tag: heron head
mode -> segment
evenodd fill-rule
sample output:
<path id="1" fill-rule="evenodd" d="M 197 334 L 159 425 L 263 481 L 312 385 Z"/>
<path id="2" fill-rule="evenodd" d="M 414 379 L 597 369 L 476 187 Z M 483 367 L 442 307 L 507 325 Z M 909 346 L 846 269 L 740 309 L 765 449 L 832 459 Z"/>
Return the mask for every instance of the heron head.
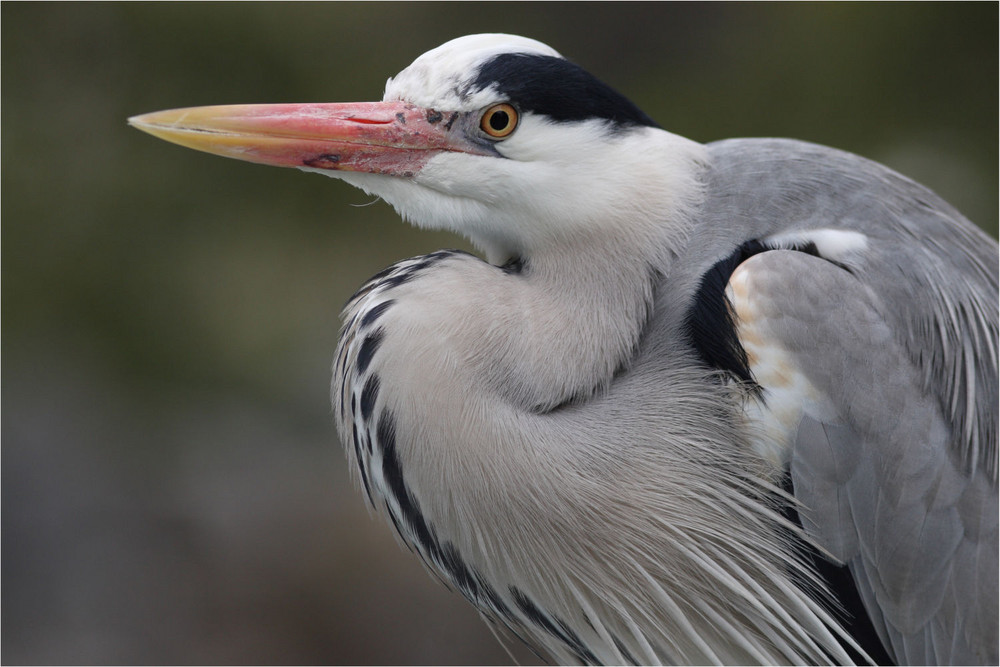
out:
<path id="1" fill-rule="evenodd" d="M 510 35 L 485 34 L 460 37 L 424 54 L 387 83 L 382 102 L 330 104 L 231 105 L 170 110 L 130 118 L 131 124 L 160 138 L 200 150 L 259 163 L 295 167 L 336 177 L 390 202 L 404 218 L 420 226 L 447 229 L 463 234 L 494 258 L 523 256 L 548 244 L 565 242 L 589 227 L 625 218 L 646 206 L 646 218 L 660 211 L 677 179 L 668 177 L 676 166 L 648 148 L 669 137 L 678 142 L 678 159 L 690 158 L 694 144 L 663 131 L 628 99 L 539 41 Z"/>

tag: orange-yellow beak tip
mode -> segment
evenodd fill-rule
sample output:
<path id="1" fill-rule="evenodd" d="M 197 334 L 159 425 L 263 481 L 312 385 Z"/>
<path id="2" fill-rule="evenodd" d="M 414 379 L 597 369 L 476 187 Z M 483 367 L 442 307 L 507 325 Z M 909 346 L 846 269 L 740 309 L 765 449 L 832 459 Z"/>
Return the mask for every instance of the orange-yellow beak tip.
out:
<path id="1" fill-rule="evenodd" d="M 443 151 L 479 152 L 473 145 L 451 132 L 451 123 L 442 122 L 442 114 L 401 102 L 374 102 L 346 104 L 293 104 L 209 106 L 167 110 L 135 116 L 128 119 L 130 125 L 159 138 L 193 149 L 261 164 L 340 171 L 354 171 L 409 176 L 413 174 L 434 155 Z"/>

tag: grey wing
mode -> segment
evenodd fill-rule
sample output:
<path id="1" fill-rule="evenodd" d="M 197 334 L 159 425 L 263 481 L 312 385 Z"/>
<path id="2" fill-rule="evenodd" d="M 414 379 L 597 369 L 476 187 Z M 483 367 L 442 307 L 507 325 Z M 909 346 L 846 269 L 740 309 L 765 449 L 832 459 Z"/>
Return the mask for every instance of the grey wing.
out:
<path id="1" fill-rule="evenodd" d="M 874 626 L 889 654 L 902 664 L 997 663 L 998 626 L 996 432 L 997 386 L 996 370 L 997 284 L 960 270 L 885 263 L 878 240 L 870 238 L 834 262 L 802 252 L 779 250 L 757 254 L 739 266 L 730 280 L 729 295 L 737 316 L 738 333 L 757 381 L 763 388 L 760 404 L 748 409 L 748 415 L 789 468 L 804 527 L 831 555 L 849 567 Z M 905 292 L 940 279 L 921 296 Z M 916 239 L 899 239 L 899 245 L 918 246 Z"/>

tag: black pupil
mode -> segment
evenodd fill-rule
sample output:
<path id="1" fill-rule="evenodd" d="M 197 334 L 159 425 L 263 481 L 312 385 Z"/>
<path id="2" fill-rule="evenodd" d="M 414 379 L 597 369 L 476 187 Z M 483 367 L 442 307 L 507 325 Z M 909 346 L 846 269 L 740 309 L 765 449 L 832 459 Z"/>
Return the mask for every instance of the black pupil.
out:
<path id="1" fill-rule="evenodd" d="M 496 131 L 502 131 L 508 127 L 510 121 L 509 114 L 505 111 L 499 110 L 494 112 L 490 115 L 489 124 L 492 129 Z"/>

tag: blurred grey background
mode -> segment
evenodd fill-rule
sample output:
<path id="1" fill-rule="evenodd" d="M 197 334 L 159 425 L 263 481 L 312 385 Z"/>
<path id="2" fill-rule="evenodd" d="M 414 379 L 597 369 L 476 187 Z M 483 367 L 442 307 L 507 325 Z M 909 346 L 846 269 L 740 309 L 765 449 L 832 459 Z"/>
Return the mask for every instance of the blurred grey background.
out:
<path id="1" fill-rule="evenodd" d="M 467 247 L 461 239 L 411 230 L 386 206 L 332 179 L 230 161 L 172 146 L 126 127 L 126 116 L 170 107 L 249 102 L 373 100 L 381 97 L 384 81 L 426 50 L 465 32 L 507 31 L 542 39 L 624 92 L 669 130 L 703 141 L 735 136 L 791 136 L 847 149 L 877 159 L 930 186 L 995 236 L 997 227 L 997 4 L 377 4 L 2 4 L 2 650 L 5 663 L 502 663 L 510 661 L 471 608 L 431 579 L 382 524 L 371 519 L 348 477 L 328 409 L 328 367 L 336 345 L 339 307 L 366 278 L 395 260 L 444 246 Z"/>

